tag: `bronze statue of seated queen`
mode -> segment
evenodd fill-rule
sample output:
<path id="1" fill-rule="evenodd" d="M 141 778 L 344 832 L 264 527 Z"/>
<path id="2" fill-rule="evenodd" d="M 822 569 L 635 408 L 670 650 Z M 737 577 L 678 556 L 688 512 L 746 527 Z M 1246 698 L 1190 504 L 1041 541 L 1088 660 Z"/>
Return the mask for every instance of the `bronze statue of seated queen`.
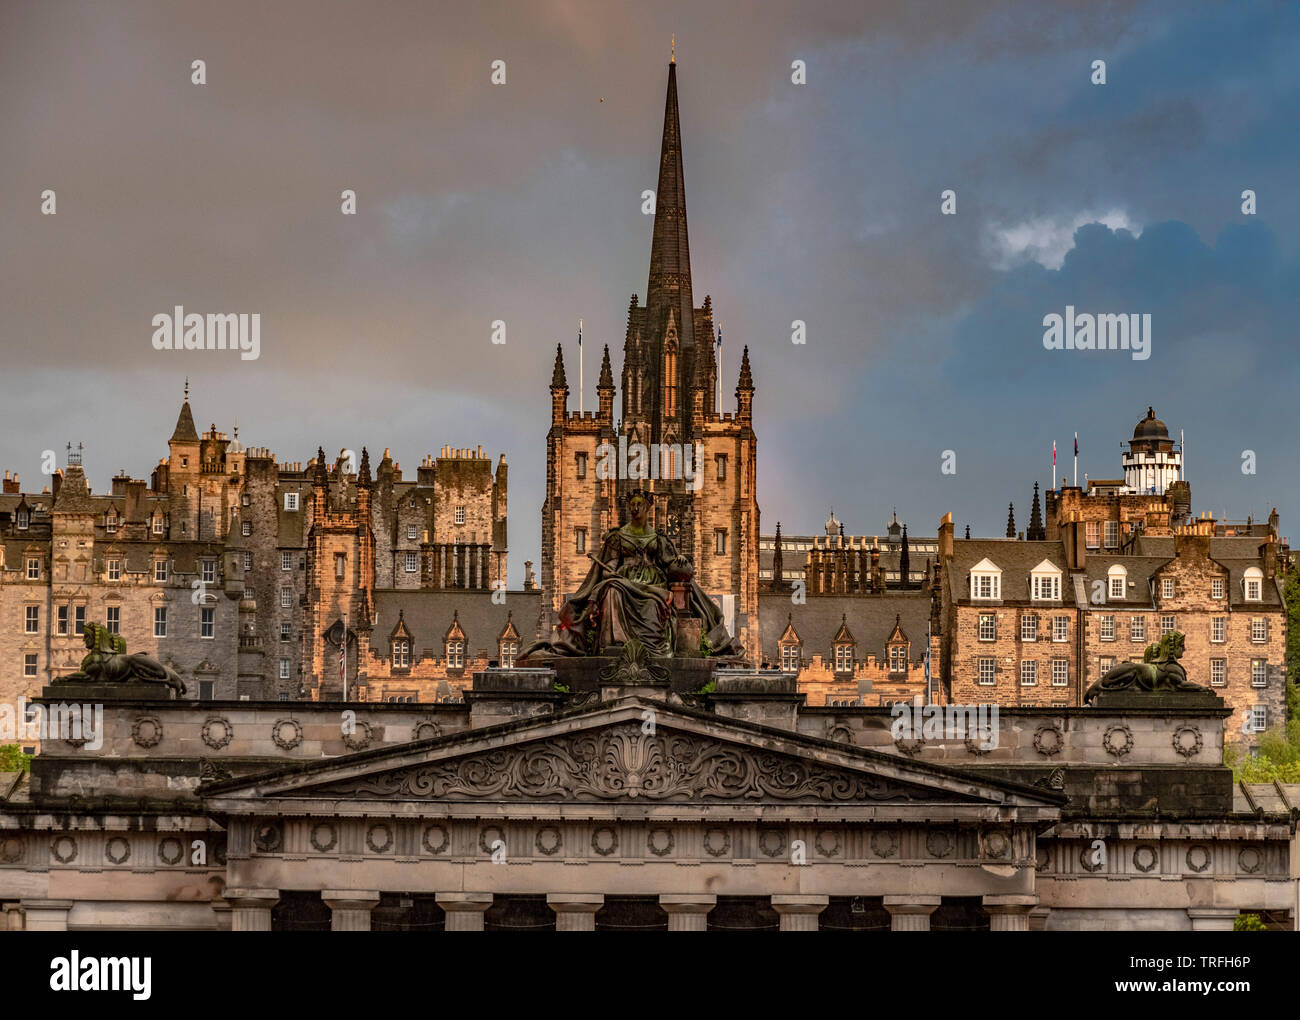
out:
<path id="1" fill-rule="evenodd" d="M 627 522 L 605 534 L 598 557 L 589 555 L 593 562 L 583 584 L 562 606 L 555 638 L 530 645 L 520 657 L 619 655 L 628 641 L 636 640 L 650 657 L 742 656 L 742 646 L 729 634 L 715 603 L 694 581 L 691 559 L 679 553 L 670 539 L 647 523 L 652 500 L 651 493 L 637 488 L 626 499 Z M 676 648 L 676 618 L 698 618 L 701 637 L 697 648 Z"/>

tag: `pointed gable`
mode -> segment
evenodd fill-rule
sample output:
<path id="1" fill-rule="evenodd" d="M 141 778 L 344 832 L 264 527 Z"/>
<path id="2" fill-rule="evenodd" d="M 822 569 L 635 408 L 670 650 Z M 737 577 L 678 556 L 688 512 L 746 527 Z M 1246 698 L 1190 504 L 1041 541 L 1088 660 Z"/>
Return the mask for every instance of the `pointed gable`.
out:
<path id="1" fill-rule="evenodd" d="M 801 644 L 802 640 L 799 635 L 792 622 L 792 613 L 788 617 L 787 626 L 780 636 L 779 641 L 780 644 Z"/>
<path id="2" fill-rule="evenodd" d="M 511 610 L 508 614 L 507 620 L 504 628 L 498 636 L 498 643 L 520 640 L 520 635 L 513 622 L 513 611 Z"/>
<path id="3" fill-rule="evenodd" d="M 466 641 L 466 636 L 459 622 L 458 615 L 458 610 L 455 610 L 451 624 L 444 636 L 444 642 L 461 641 Z"/>
<path id="4" fill-rule="evenodd" d="M 842 614 L 842 618 L 840 626 L 832 639 L 832 644 L 852 644 L 856 645 L 856 640 L 847 625 L 846 618 L 846 614 Z"/>
<path id="5" fill-rule="evenodd" d="M 397 624 L 390 633 L 389 638 L 390 645 L 394 640 L 403 640 L 412 641 L 412 636 L 404 621 L 404 610 L 399 609 L 399 618 Z"/>
<path id="6" fill-rule="evenodd" d="M 901 614 L 896 614 L 896 619 L 895 624 L 887 639 L 887 644 L 910 644 L 910 639 L 904 630 L 901 625 Z"/>

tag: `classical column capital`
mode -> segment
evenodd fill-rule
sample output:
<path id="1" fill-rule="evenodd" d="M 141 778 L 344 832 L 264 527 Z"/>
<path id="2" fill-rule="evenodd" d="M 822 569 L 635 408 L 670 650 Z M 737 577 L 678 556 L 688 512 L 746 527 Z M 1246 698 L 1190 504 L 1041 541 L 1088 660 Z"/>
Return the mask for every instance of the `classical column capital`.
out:
<path id="1" fill-rule="evenodd" d="M 231 906 L 231 931 L 270 931 L 272 926 L 271 910 L 280 900 L 280 890 L 264 888 L 237 887 L 225 889 L 223 897 Z"/>
<path id="2" fill-rule="evenodd" d="M 1194 907 L 1186 909 L 1191 923 L 1191 928 L 1195 931 L 1232 931 L 1236 917 L 1241 913 L 1237 908 Z"/>
<path id="3" fill-rule="evenodd" d="M 371 927 L 371 911 L 380 901 L 379 891 L 337 890 L 322 890 L 321 895 L 323 901 L 331 910 L 331 931 L 368 931 Z"/>
<path id="4" fill-rule="evenodd" d="M 1030 931 L 1029 919 L 1030 911 L 1037 905 L 1039 897 L 1033 894 L 992 894 L 984 896 L 982 900 L 984 909 L 990 916 L 990 931 Z"/>
<path id="5" fill-rule="evenodd" d="M 780 931 L 818 931 L 818 916 L 829 904 L 830 897 L 826 895 L 812 894 L 773 894 L 770 898 L 772 907 L 780 916 Z"/>
<path id="6" fill-rule="evenodd" d="M 435 894 L 435 900 L 446 914 L 445 931 L 484 931 L 484 913 L 493 905 L 494 895 L 489 892 L 440 892 Z"/>
<path id="7" fill-rule="evenodd" d="M 25 931 L 67 931 L 68 915 L 74 905 L 73 900 L 36 899 L 23 899 L 21 903 L 25 924 Z"/>
<path id="8" fill-rule="evenodd" d="M 556 914 L 556 931 L 593 931 L 595 927 L 594 915 L 604 904 L 604 895 L 593 893 L 552 893 L 547 895 L 547 904 Z"/>
<path id="9" fill-rule="evenodd" d="M 668 931 L 707 931 L 707 915 L 716 906 L 717 896 L 713 894 L 681 893 L 660 893 L 659 902 L 661 907 L 668 915 Z"/>
<path id="10" fill-rule="evenodd" d="M 888 894 L 883 897 L 883 905 L 891 916 L 891 931 L 930 931 L 930 916 L 941 903 L 941 897 L 937 895 L 921 894 Z"/>

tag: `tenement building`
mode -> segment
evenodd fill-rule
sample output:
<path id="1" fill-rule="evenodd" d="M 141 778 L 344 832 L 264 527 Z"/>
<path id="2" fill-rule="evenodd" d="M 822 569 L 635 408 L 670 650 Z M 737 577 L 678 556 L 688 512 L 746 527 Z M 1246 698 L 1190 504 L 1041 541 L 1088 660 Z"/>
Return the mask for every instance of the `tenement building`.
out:
<path id="1" fill-rule="evenodd" d="M 146 652 L 183 677 L 189 699 L 284 699 L 340 697 L 345 676 L 352 696 L 367 696 L 368 680 L 397 675 L 408 697 L 413 676 L 432 683 L 415 689 L 426 696 L 457 697 L 466 665 L 495 663 L 502 651 L 485 632 L 466 637 L 462 648 L 443 640 L 460 606 L 451 604 L 439 635 L 414 634 L 395 662 L 392 634 L 407 598 L 464 599 L 466 616 L 495 596 L 501 611 L 501 632 L 512 609 L 531 640 L 538 612 L 538 594 L 506 593 L 508 469 L 503 455 L 495 464 L 480 448 L 445 448 L 424 460 L 410 479 L 386 452 L 372 477 L 368 454 L 344 450 L 330 464 L 321 450 L 310 462 L 277 462 L 269 449 L 245 446 L 214 427 L 200 435 L 195 426 L 187 387 L 167 451 L 146 482 L 119 472 L 107 493 L 91 493 L 79 450 L 69 449 L 67 462 L 42 493 L 23 493 L 17 477 L 6 476 L 0 502 L 0 654 L 8 665 L 0 674 L 0 701 L 10 705 L 79 668 L 87 623 L 99 623 L 124 639 L 130 652 Z M 375 615 L 393 599 L 391 621 Z"/>
<path id="2" fill-rule="evenodd" d="M 719 603 L 729 629 L 753 656 L 759 646 L 758 553 L 759 532 L 752 374 L 747 347 L 742 355 L 735 392 L 736 411 L 723 411 L 715 348 L 716 329 L 711 297 L 694 306 L 675 64 L 670 64 L 645 303 L 633 294 L 627 313 L 618 420 L 614 415 L 616 389 L 608 349 L 604 350 L 594 410 L 569 411 L 569 383 L 562 351 L 558 349 L 551 383 L 552 415 L 547 440 L 546 498 L 543 509 L 541 582 L 545 600 L 538 630 L 542 638 L 552 634 L 563 601 L 578 588 L 600 549 L 603 536 L 623 521 L 622 501 L 630 490 L 641 488 L 653 492 L 652 525 L 694 561 L 696 582 Z"/>
<path id="3" fill-rule="evenodd" d="M 1092 481 L 1087 491 L 1072 487 L 1047 492 L 1047 520 L 1040 531 L 1031 520 L 1033 538 L 956 539 L 950 514 L 941 525 L 939 542 L 942 571 L 943 691 L 955 703 L 995 701 L 1003 705 L 1078 705 L 1086 688 L 1119 663 L 1143 660 L 1147 647 L 1174 630 L 1185 636 L 1187 674 L 1220 693 L 1233 713 L 1227 723 L 1228 737 L 1252 748 L 1260 732 L 1285 720 L 1287 618 L 1282 589 L 1290 551 L 1279 541 L 1276 510 L 1266 522 L 1217 522 L 1209 516 L 1191 517 L 1190 486 L 1181 476 L 1180 452 L 1170 446 L 1167 428 L 1150 412 L 1138 425 L 1125 460 L 1126 480 Z"/>

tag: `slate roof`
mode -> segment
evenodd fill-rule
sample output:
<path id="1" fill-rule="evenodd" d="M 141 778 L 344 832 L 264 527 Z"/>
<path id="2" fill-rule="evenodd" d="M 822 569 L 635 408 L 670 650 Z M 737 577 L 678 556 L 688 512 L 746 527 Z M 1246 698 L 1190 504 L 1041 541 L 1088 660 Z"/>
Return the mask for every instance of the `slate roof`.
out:
<path id="1" fill-rule="evenodd" d="M 951 582 L 955 599 L 964 603 L 970 601 L 968 580 L 971 569 L 987 558 L 1002 570 L 1001 583 L 1002 602 L 1030 602 L 1030 573 L 1045 559 L 1062 573 L 1062 596 L 1065 601 L 1072 601 L 1062 543 L 1058 541 L 1024 541 L 1013 539 L 955 539 L 951 573 Z"/>
<path id="2" fill-rule="evenodd" d="M 441 656 L 444 638 L 455 618 L 465 636 L 467 656 L 484 651 L 490 659 L 498 654 L 497 641 L 511 616 L 524 644 L 532 642 L 541 609 L 541 593 L 521 591 L 505 592 L 505 604 L 492 603 L 493 591 L 473 590 L 380 589 L 375 591 L 374 600 L 378 619 L 372 641 L 385 641 L 396 625 L 400 614 L 406 629 L 411 634 L 412 654 L 417 655 L 428 649 L 436 656 Z M 387 648 L 376 647 L 381 654 L 387 654 Z"/>
<path id="3" fill-rule="evenodd" d="M 897 618 L 901 617 L 901 625 L 911 641 L 911 658 L 917 662 L 924 657 L 924 641 L 930 617 L 930 594 L 918 591 L 909 594 L 865 595 L 809 595 L 805 604 L 793 605 L 789 596 L 778 593 L 759 595 L 762 654 L 769 662 L 779 662 L 779 642 L 788 622 L 792 623 L 803 643 L 803 655 L 831 657 L 834 639 L 843 621 L 856 639 L 855 657 L 862 658 L 870 655 L 882 658 Z"/>

